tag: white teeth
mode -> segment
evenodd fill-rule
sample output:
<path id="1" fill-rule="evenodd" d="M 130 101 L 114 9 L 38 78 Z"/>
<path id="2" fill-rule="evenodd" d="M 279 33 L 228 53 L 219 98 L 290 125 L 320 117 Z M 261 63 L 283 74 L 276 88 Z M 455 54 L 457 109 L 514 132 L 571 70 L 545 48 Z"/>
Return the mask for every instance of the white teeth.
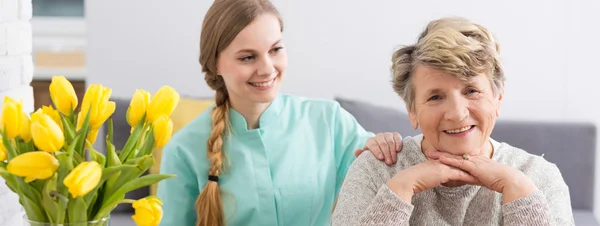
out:
<path id="1" fill-rule="evenodd" d="M 450 130 L 446 130 L 447 133 L 458 133 L 466 131 L 470 129 L 471 127 L 472 126 L 468 126 L 458 129 Z"/>
<path id="2" fill-rule="evenodd" d="M 266 82 L 254 83 L 248 83 L 254 86 L 261 87 L 267 87 L 273 84 L 275 80 L 276 79 L 272 79 L 272 80 Z"/>

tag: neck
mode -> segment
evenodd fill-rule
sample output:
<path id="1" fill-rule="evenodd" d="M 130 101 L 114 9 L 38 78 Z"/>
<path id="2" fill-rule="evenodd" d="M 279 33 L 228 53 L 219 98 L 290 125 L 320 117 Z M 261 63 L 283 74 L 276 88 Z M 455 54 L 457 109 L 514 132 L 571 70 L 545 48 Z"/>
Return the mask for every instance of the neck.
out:
<path id="1" fill-rule="evenodd" d="M 234 100 L 237 98 L 230 98 L 230 103 L 232 108 L 236 111 L 240 113 L 245 119 L 247 123 L 248 130 L 259 128 L 259 121 L 260 117 L 270 104 L 270 102 L 266 103 L 260 103 L 245 101 L 240 101 Z"/>

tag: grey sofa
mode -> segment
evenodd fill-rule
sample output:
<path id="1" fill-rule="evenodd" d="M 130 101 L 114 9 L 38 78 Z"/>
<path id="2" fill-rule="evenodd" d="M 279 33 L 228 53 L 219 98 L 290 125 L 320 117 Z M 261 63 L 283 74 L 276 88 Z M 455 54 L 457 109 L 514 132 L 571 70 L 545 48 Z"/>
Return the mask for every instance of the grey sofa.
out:
<path id="1" fill-rule="evenodd" d="M 506 142 L 535 154 L 541 155 L 558 166 L 570 190 L 572 205 L 575 216 L 576 225 L 599 225 L 593 215 L 595 157 L 596 143 L 596 128 L 593 124 L 581 123 L 558 123 L 523 121 L 512 121 L 498 120 L 492 135 L 497 141 Z M 411 136 L 420 133 L 411 129 L 406 114 L 395 109 L 378 106 L 359 101 L 341 98 L 336 98 L 343 108 L 350 112 L 365 129 L 374 132 L 388 132 L 393 131 L 398 132 L 404 136 Z M 115 99 L 116 105 L 115 116 L 123 116 L 119 118 L 113 118 L 115 130 L 115 141 L 117 148 L 122 147 L 129 134 L 129 127 L 124 116 L 130 100 L 123 100 Z M 125 205 L 117 208 L 111 215 L 111 226 L 134 226 L 131 216 L 134 210 L 129 206 Z M 149 195 L 149 187 L 138 189 L 127 194 L 128 198 L 135 199 Z"/>
<path id="2" fill-rule="evenodd" d="M 569 187 L 576 225 L 599 225 L 593 214 L 595 158 L 596 146 L 596 128 L 594 124 L 588 123 L 560 123 L 525 121 L 503 121 L 500 116 L 490 137 L 500 142 L 505 142 L 525 150 L 532 154 L 541 155 L 549 161 L 556 164 Z M 341 98 L 336 98 L 343 108 L 350 112 L 365 129 L 374 132 L 398 132 L 404 136 L 411 136 L 421 133 L 411 129 L 407 114 L 394 109 L 378 106 L 363 102 Z"/>

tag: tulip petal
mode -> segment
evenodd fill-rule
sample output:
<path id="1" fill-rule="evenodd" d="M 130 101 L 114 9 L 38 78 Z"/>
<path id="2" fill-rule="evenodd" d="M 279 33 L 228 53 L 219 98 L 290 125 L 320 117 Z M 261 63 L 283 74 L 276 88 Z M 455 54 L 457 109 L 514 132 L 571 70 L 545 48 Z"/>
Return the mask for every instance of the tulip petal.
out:
<path id="1" fill-rule="evenodd" d="M 52 155 L 46 152 L 40 151 L 34 151 L 21 154 L 12 159 L 7 165 L 7 169 L 11 174 L 16 175 L 22 177 L 26 177 L 26 181 L 27 180 L 31 181 L 35 179 L 46 179 L 50 177 L 55 173 L 58 168 L 59 164 L 58 160 Z"/>

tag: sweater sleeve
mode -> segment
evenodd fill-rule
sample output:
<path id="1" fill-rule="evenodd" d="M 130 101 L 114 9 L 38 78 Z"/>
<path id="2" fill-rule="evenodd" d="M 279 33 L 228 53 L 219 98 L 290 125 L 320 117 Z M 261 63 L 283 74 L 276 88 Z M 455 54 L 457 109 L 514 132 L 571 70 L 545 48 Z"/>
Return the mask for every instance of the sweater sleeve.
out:
<path id="1" fill-rule="evenodd" d="M 513 201 L 502 206 L 502 212 L 505 226 L 520 225 L 547 225 L 566 226 L 575 225 L 571 205 L 569 191 L 568 187 L 564 181 L 559 169 L 553 164 L 548 164 L 546 168 L 542 166 L 537 168 L 541 172 L 538 177 L 532 178 L 539 190 L 525 197 Z"/>
<path id="2" fill-rule="evenodd" d="M 384 176 L 377 173 L 373 168 L 379 165 L 384 165 L 369 152 L 363 152 L 351 166 L 345 179 L 338 197 L 331 220 L 332 225 L 349 225 L 409 225 L 409 220 L 414 207 L 400 198 L 387 187 L 384 182 L 380 182 L 377 178 L 384 178 Z"/>

